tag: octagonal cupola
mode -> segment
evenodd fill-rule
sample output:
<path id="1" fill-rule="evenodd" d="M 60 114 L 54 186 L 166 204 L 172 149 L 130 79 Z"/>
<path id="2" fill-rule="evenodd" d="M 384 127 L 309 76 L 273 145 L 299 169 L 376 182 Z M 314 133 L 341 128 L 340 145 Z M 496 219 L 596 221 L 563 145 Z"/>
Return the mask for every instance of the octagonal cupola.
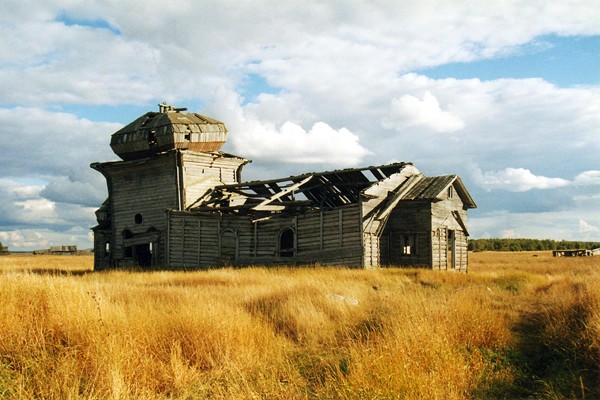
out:
<path id="1" fill-rule="evenodd" d="M 159 112 L 148 112 L 113 134 L 110 145 L 114 152 L 123 160 L 131 160 L 148 157 L 160 152 L 176 149 L 180 149 L 201 152 L 209 152 L 219 150 L 226 140 L 227 130 L 223 122 L 195 113 L 183 113 L 187 108 L 178 108 L 162 103 L 159 107 Z"/>

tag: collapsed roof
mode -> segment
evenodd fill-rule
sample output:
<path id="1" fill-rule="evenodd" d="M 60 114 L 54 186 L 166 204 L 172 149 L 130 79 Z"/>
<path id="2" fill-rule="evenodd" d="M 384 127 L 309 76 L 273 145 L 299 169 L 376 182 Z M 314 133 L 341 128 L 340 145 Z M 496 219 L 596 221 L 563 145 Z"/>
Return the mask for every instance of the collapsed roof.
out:
<path id="1" fill-rule="evenodd" d="M 400 182 L 391 190 L 384 190 L 381 196 L 393 198 L 396 203 L 401 200 L 419 200 L 438 201 L 443 199 L 439 196 L 452 184 L 457 184 L 457 192 L 467 208 L 476 208 L 475 203 L 458 177 L 454 175 L 435 177 L 425 177 L 410 163 L 401 162 L 385 165 L 307 173 L 278 179 L 262 180 L 216 186 L 188 207 L 188 211 L 254 214 L 281 212 L 298 212 L 316 208 L 328 209 L 356 203 L 363 199 L 368 199 L 374 197 L 372 189 L 382 182 L 387 181 L 400 174 L 411 177 Z"/>

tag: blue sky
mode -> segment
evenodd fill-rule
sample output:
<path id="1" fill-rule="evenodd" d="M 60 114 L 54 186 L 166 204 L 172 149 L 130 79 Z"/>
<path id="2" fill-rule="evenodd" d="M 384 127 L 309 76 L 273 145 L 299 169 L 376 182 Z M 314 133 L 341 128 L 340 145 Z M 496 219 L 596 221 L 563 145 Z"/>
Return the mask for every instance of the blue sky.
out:
<path id="1" fill-rule="evenodd" d="M 600 85 L 600 36 L 576 36 L 562 37 L 554 35 L 538 37 L 532 42 L 514 50 L 508 54 L 472 62 L 452 63 L 418 71 L 431 78 L 440 79 L 447 78 L 493 80 L 505 78 L 541 78 L 548 82 L 561 87 L 565 87 L 577 85 Z"/>
<path id="2" fill-rule="evenodd" d="M 91 247 L 94 211 L 107 196 L 106 181 L 88 164 L 117 159 L 109 147 L 111 133 L 165 101 L 224 121 L 231 133 L 223 150 L 254 160 L 243 171 L 243 179 L 265 179 L 313 171 L 410 161 L 426 175 L 459 174 L 479 206 L 469 214 L 471 237 L 517 237 L 600 241 L 600 0 L 486 2 L 470 4 L 460 1 L 334 1 L 303 2 L 258 0 L 253 2 L 175 0 L 117 1 L 7 1 L 0 16 L 0 106 L 0 241 L 14 250 L 29 250 L 64 244 Z"/>

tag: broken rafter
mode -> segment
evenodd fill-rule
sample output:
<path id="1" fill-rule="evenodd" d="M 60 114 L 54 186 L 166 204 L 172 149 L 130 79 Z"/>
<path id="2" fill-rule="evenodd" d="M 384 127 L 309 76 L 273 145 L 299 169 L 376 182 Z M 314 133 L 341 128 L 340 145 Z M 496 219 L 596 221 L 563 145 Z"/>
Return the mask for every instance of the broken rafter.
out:
<path id="1" fill-rule="evenodd" d="M 267 205 L 280 198 L 286 196 L 306 183 L 314 177 L 312 175 L 307 177 L 301 181 L 282 190 L 262 202 L 254 207 L 252 207 L 256 210 L 263 210 Z"/>

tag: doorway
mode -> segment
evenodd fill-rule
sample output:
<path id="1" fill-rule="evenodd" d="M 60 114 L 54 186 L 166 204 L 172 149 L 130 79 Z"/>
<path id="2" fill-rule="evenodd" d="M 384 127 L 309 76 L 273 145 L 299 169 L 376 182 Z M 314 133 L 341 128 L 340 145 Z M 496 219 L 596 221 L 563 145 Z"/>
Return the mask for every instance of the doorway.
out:
<path id="1" fill-rule="evenodd" d="M 141 244 L 133 246 L 133 258 L 136 265 L 140 267 L 145 268 L 152 266 L 152 243 L 147 243 L 145 244 Z"/>
<path id="2" fill-rule="evenodd" d="M 452 269 L 456 269 L 456 259 L 455 255 L 456 251 L 456 236 L 454 230 L 447 230 L 447 268 Z"/>

